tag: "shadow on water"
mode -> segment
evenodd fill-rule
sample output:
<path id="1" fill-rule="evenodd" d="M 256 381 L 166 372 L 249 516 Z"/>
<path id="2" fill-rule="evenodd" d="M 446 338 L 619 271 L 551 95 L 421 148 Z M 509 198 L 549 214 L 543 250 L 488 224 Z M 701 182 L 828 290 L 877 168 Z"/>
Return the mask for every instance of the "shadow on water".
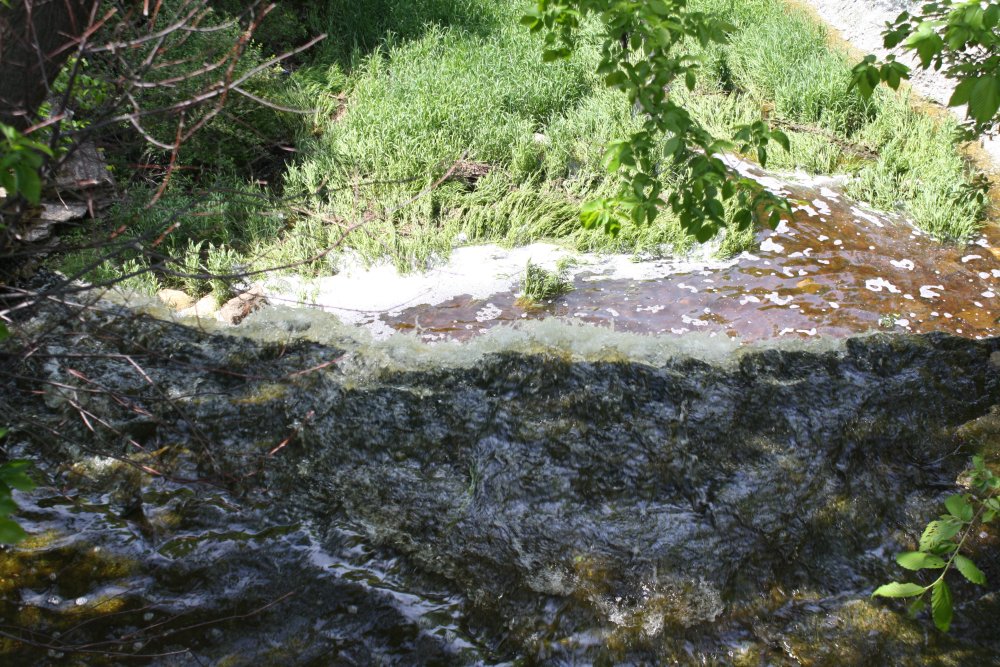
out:
<path id="1" fill-rule="evenodd" d="M 10 453 L 41 452 L 47 488 L 24 501 L 32 541 L 0 554 L 0 651 L 6 664 L 147 662 L 155 664 L 933 664 L 991 664 L 1000 648 L 997 595 L 957 583 L 958 612 L 951 636 L 929 631 L 926 619 L 908 620 L 894 604 L 868 598 L 874 586 L 899 576 L 890 554 L 908 546 L 974 452 L 1000 443 L 1000 339 L 977 341 L 943 335 L 883 335 L 824 345 L 741 349 L 725 354 L 682 354 L 664 337 L 660 362 L 636 361 L 623 347 L 585 358 L 555 347 L 481 353 L 431 367 L 390 361 L 410 349 L 289 341 L 268 343 L 198 332 L 167 323 L 97 312 L 55 325 L 37 353 L 42 380 L 5 393 L 3 419 L 14 419 Z M 994 533 L 984 533 L 975 543 L 989 582 L 1000 577 Z"/>

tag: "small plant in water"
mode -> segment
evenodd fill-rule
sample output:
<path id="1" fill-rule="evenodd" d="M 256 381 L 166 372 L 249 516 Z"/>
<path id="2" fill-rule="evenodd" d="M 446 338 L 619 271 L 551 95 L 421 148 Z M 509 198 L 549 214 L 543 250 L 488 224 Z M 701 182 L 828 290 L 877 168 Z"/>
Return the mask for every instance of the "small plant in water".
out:
<path id="1" fill-rule="evenodd" d="M 915 616 L 926 608 L 925 594 L 930 592 L 932 617 L 936 626 L 943 632 L 947 632 L 951 624 L 953 613 L 952 593 L 946 581 L 947 573 L 954 568 L 971 583 L 981 585 L 985 583 L 985 576 L 972 560 L 961 552 L 968 537 L 983 524 L 992 523 L 1000 512 L 1000 478 L 987 468 L 981 456 L 973 457 L 971 484 L 973 493 L 952 495 L 944 502 L 947 513 L 927 525 L 920 539 L 919 550 L 901 553 L 896 556 L 897 563 L 908 570 L 940 570 L 939 575 L 928 585 L 894 582 L 879 587 L 871 595 L 895 598 L 915 598 L 908 607 L 911 616 Z"/>
<path id="2" fill-rule="evenodd" d="M 571 281 L 567 276 L 567 270 L 571 264 L 571 260 L 560 260 L 557 264 L 556 271 L 549 271 L 530 261 L 528 262 L 522 287 L 522 293 L 521 298 L 526 301 L 535 303 L 556 297 L 572 290 L 573 286 Z"/>
<path id="3" fill-rule="evenodd" d="M 884 329 L 891 329 L 895 328 L 897 321 L 902 317 L 897 313 L 892 313 L 890 314 L 886 314 L 881 317 L 878 322 L 880 327 Z"/>

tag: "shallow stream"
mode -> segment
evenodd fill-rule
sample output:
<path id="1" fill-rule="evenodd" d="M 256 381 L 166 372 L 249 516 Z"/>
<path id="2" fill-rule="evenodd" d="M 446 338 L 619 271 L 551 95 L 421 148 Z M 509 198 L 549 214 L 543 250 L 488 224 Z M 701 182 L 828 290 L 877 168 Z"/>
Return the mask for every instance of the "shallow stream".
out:
<path id="1" fill-rule="evenodd" d="M 974 243 L 963 247 L 938 243 L 897 215 L 873 211 L 841 195 L 834 180 L 791 175 L 778 180 L 745 163 L 740 170 L 793 201 L 795 218 L 758 235 L 759 248 L 727 261 L 711 258 L 711 249 L 697 249 L 696 256 L 660 260 L 570 253 L 547 243 L 511 250 L 483 246 L 458 248 L 449 262 L 421 276 L 401 276 L 388 265 L 371 268 L 350 264 L 338 275 L 313 281 L 277 278 L 269 284 L 272 301 L 321 308 L 383 336 L 395 331 L 415 332 L 424 340 L 465 340 L 497 325 L 556 316 L 632 332 L 682 335 L 694 330 L 749 341 L 785 337 L 842 336 L 879 330 L 910 332 L 944 331 L 973 338 L 1000 335 L 1000 228 L 990 225 Z M 574 291 L 540 303 L 529 303 L 520 298 L 521 283 L 528 260 L 552 270 L 560 259 L 574 262 L 568 272 Z"/>
<path id="2" fill-rule="evenodd" d="M 231 329 L 209 320 L 174 323 L 160 306 L 56 305 L 16 330 L 9 346 L 32 340 L 24 356 L 7 357 L 0 383 L 0 423 L 11 424 L 7 453 L 38 458 L 39 491 L 19 497 L 30 540 L 0 553 L 0 660 L 5 664 L 313 665 L 636 664 L 731 665 L 989 665 L 1000 655 L 1000 539 L 993 528 L 973 536 L 969 546 L 991 585 L 979 588 L 955 581 L 956 621 L 949 636 L 869 593 L 881 583 L 904 577 L 891 555 L 912 545 L 975 453 L 1000 456 L 1000 342 L 995 304 L 1000 262 L 992 232 L 968 249 L 938 247 L 900 220 L 858 208 L 822 184 L 774 184 L 801 202 L 795 222 L 762 236 L 761 252 L 731 260 L 631 262 L 619 258 L 586 260 L 574 268 L 575 291 L 538 309 L 516 303 L 517 276 L 526 256 L 491 249 L 507 268 L 475 285 L 446 270 L 412 280 L 410 295 L 390 276 L 365 296 L 363 274 L 335 276 L 309 299 L 355 322 L 347 326 L 320 308 L 267 307 Z M 361 300 L 397 299 L 366 310 Z M 896 332 L 847 337 L 881 327 Z"/>

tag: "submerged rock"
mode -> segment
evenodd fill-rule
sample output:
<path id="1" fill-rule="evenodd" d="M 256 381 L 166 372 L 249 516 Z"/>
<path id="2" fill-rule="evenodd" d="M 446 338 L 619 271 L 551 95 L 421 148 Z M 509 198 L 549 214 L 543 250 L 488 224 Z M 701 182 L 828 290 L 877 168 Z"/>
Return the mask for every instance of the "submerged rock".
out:
<path id="1" fill-rule="evenodd" d="M 159 300 L 169 307 L 175 310 L 184 310 L 193 307 L 195 303 L 195 299 L 183 291 L 174 289 L 161 289 L 156 295 Z"/>
<path id="2" fill-rule="evenodd" d="M 249 290 L 236 296 L 221 306 L 217 316 L 223 322 L 234 325 L 239 324 L 249 315 L 267 304 L 267 300 L 261 287 L 255 286 Z"/>
<path id="3" fill-rule="evenodd" d="M 678 354 L 657 365 L 623 358 L 577 359 L 556 350 L 486 353 L 474 360 L 422 369 L 368 362 L 366 349 L 335 349 L 307 342 L 260 344 L 138 318 L 101 320 L 100 335 L 80 339 L 72 362 L 55 355 L 45 366 L 46 380 L 82 390 L 50 411 L 34 394 L 9 396 L 24 422 L 59 424 L 65 444 L 47 450 L 52 458 L 83 451 L 119 456 L 141 447 L 141 466 L 224 486 L 234 510 L 194 511 L 203 501 L 174 505 L 175 523 L 163 520 L 156 495 L 146 492 L 148 527 L 138 540 L 169 560 L 151 571 L 148 600 L 167 608 L 167 590 L 200 598 L 199 618 L 253 608 L 302 585 L 308 594 L 263 610 L 250 624 L 286 650 L 288 665 L 337 654 L 338 646 L 366 646 L 353 658 L 398 663 L 525 661 L 529 663 L 832 664 L 988 664 L 1000 647 L 998 631 L 977 626 L 977 616 L 1000 613 L 995 596 L 960 586 L 956 595 L 978 611 L 972 618 L 959 608 L 951 637 L 929 634 L 890 603 L 868 600 L 874 586 L 900 576 L 890 554 L 909 545 L 989 431 L 982 423 L 1000 405 L 1000 369 L 993 362 L 1000 340 L 972 341 L 941 335 L 857 337 L 834 348 L 748 348 L 716 362 Z M 249 628 L 228 624 L 205 645 L 196 631 L 181 645 L 206 658 L 268 659 Z M 119 435 L 91 433 L 79 419 L 79 408 L 101 416 Z M 193 512 L 200 528 L 181 540 Z M 26 444 L 33 437 L 23 425 L 13 436 Z M 53 336 L 46 349 L 56 353 L 63 337 Z M 205 488 L 192 481 L 174 481 L 178 488 Z M 225 583 L 215 580 L 220 569 L 234 573 Z M 109 395 L 83 391 L 100 385 Z"/>

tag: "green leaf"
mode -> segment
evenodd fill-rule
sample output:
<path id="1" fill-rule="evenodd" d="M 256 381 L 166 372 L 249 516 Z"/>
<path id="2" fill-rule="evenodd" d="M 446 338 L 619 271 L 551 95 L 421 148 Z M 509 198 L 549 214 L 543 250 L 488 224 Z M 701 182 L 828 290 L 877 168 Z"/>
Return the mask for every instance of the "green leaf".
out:
<path id="1" fill-rule="evenodd" d="M 927 69 L 933 60 L 942 50 L 944 43 L 941 37 L 933 30 L 933 26 L 929 22 L 925 22 L 920 24 L 917 31 L 908 37 L 904 44 L 906 48 L 916 50 L 919 56 L 922 68 Z"/>
<path id="2" fill-rule="evenodd" d="M 898 62 L 889 62 L 882 66 L 880 73 L 882 79 L 894 90 L 898 90 L 900 84 L 903 79 L 910 79 L 909 68 Z"/>
<path id="3" fill-rule="evenodd" d="M 8 518 L 0 518 L 0 544 L 15 544 L 21 541 L 27 537 L 27 533 L 14 521 Z"/>
<path id="4" fill-rule="evenodd" d="M 867 56 L 863 62 L 855 66 L 852 70 L 852 78 L 847 90 L 849 92 L 856 87 L 864 99 L 870 98 L 879 80 L 878 68 L 871 64 L 875 61 L 875 56 Z"/>
<path id="5" fill-rule="evenodd" d="M 0 481 L 4 482 L 11 488 L 22 491 L 30 491 L 35 488 L 34 482 L 22 471 L 30 465 L 30 462 L 18 460 L 0 465 Z"/>
<path id="6" fill-rule="evenodd" d="M 624 164 L 634 164 L 634 161 L 632 149 L 628 142 L 614 142 L 607 147 L 603 159 L 603 165 L 606 170 L 611 173 L 615 172 Z"/>
<path id="7" fill-rule="evenodd" d="M 985 583 L 986 579 L 984 574 L 975 564 L 972 560 L 959 554 L 954 557 L 954 564 L 961 574 L 971 583 L 981 585 Z"/>
<path id="8" fill-rule="evenodd" d="M 783 148 L 786 152 L 790 151 L 790 142 L 788 136 L 783 132 L 779 130 L 775 130 L 771 132 L 771 138 Z"/>
<path id="9" fill-rule="evenodd" d="M 747 228 L 752 224 L 753 218 L 753 213 L 750 209 L 744 208 L 738 211 L 734 216 L 734 222 L 738 228 Z"/>
<path id="10" fill-rule="evenodd" d="M 952 596 L 949 588 L 944 580 L 940 579 L 933 585 L 932 592 L 932 614 L 935 625 L 943 632 L 947 632 L 949 630 L 953 615 Z"/>
<path id="11" fill-rule="evenodd" d="M 964 496 L 960 494 L 954 494 L 945 500 L 945 506 L 950 514 L 961 521 L 966 523 L 972 520 L 974 512 L 972 507 Z"/>
<path id="12" fill-rule="evenodd" d="M 935 546 L 955 536 L 961 528 L 961 524 L 955 521 L 949 520 L 938 520 L 928 523 L 920 539 L 920 551 L 928 551 Z"/>
<path id="13" fill-rule="evenodd" d="M 22 472 L 28 469 L 32 465 L 31 461 L 24 459 L 15 459 L 1 465 L 0 466 L 0 476 L 2 476 L 3 471 Z"/>
<path id="14" fill-rule="evenodd" d="M 541 22 L 540 16 L 536 14 L 528 14 L 520 17 L 520 23 L 524 25 L 533 30 L 535 30 L 536 26 L 540 26 Z"/>
<path id="15" fill-rule="evenodd" d="M 17 186 L 19 194 L 31 203 L 35 204 L 39 203 L 41 191 L 41 180 L 36 170 L 22 162 L 14 166 L 14 170 L 17 178 Z"/>
<path id="16" fill-rule="evenodd" d="M 907 608 L 907 614 L 912 618 L 914 618 L 927 607 L 923 597 L 918 597 L 909 604 Z"/>
<path id="17" fill-rule="evenodd" d="M 992 119 L 1000 107 L 1000 80 L 995 76 L 986 75 L 979 78 L 972 91 L 968 106 L 969 116 L 981 123 L 985 123 Z"/>
<path id="18" fill-rule="evenodd" d="M 542 58 L 543 62 L 552 62 L 561 59 L 569 58 L 570 50 L 565 47 L 559 47 L 561 48 L 545 49 L 543 52 Z"/>
<path id="19" fill-rule="evenodd" d="M 9 338 L 10 334 L 9 330 L 6 325 L 0 322 L 0 342 Z M 0 429 L 0 438 L 6 433 L 6 429 Z"/>
<path id="20" fill-rule="evenodd" d="M 581 208 L 580 217 L 583 226 L 587 229 L 593 229 L 605 222 L 607 217 L 606 208 L 606 201 L 601 199 L 587 201 Z"/>
<path id="21" fill-rule="evenodd" d="M 909 570 L 934 569 L 939 569 L 945 567 L 946 563 L 941 557 L 919 551 L 911 552 L 898 553 L 896 560 L 899 565 Z"/>
<path id="22" fill-rule="evenodd" d="M 609 87 L 614 87 L 622 85 L 627 81 L 627 77 L 623 71 L 617 70 L 619 71 L 614 71 L 605 77 L 605 84 Z"/>
<path id="23" fill-rule="evenodd" d="M 872 593 L 872 597 L 879 596 L 893 598 L 905 598 L 920 595 L 926 591 L 926 587 L 911 583 L 905 583 L 893 582 L 881 586 Z"/>
<path id="24" fill-rule="evenodd" d="M 15 512 L 18 508 L 13 499 L 8 496 L 0 496 L 0 517 L 5 517 Z"/>
<path id="25" fill-rule="evenodd" d="M 1000 18 L 1000 5 L 992 4 L 984 11 L 983 21 L 984 29 L 991 30 L 996 27 Z"/>

